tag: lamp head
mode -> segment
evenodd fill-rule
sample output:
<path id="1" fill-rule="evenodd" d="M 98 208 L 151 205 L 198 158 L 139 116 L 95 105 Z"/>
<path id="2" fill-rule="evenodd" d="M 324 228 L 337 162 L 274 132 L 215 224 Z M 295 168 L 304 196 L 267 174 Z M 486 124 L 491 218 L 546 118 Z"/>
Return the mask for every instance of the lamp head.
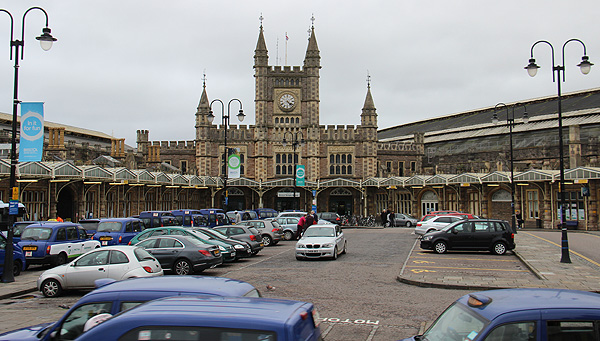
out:
<path id="1" fill-rule="evenodd" d="M 493 124 L 497 124 L 499 121 L 497 113 L 494 113 L 492 118 L 492 122 Z"/>
<path id="2" fill-rule="evenodd" d="M 244 120 L 245 116 L 245 114 L 244 114 L 242 109 L 240 109 L 238 114 L 237 117 L 240 122 L 242 122 Z"/>
<path id="3" fill-rule="evenodd" d="M 284 138 L 282 141 L 283 148 L 284 147 L 288 146 L 287 145 L 287 140 Z"/>
<path id="4" fill-rule="evenodd" d="M 212 110 L 210 110 L 208 116 L 207 114 L 207 118 L 208 122 L 212 124 L 214 120 L 215 117 Z"/>
<path id="5" fill-rule="evenodd" d="M 535 59 L 534 58 L 530 58 L 532 59 L 529 59 L 529 63 L 525 68 L 530 76 L 533 77 L 537 74 L 537 69 L 541 68 L 535 63 Z"/>
<path id="6" fill-rule="evenodd" d="M 35 38 L 40 41 L 41 48 L 45 51 L 46 51 L 50 50 L 52 46 L 54 41 L 58 40 L 52 36 L 51 33 L 51 29 L 47 27 L 46 27 L 42 29 L 42 33 L 43 34 L 38 37 Z"/>
<path id="7" fill-rule="evenodd" d="M 304 138 L 301 138 L 300 143 L 301 146 L 304 146 L 306 142 L 305 142 Z"/>
<path id="8" fill-rule="evenodd" d="M 576 65 L 579 66 L 582 73 L 582 74 L 586 75 L 590 72 L 592 64 L 593 66 L 594 64 L 588 61 L 588 56 L 586 56 L 584 55 L 580 64 Z"/>
<path id="9" fill-rule="evenodd" d="M 522 118 L 523 123 L 526 124 L 529 122 L 529 119 L 527 111 L 525 111 Z"/>

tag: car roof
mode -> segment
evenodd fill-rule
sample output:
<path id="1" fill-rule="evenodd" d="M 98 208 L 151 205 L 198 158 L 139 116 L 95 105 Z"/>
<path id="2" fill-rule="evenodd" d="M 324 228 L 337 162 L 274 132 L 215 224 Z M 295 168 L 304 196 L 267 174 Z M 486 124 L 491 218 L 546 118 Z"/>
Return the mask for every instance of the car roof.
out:
<path id="1" fill-rule="evenodd" d="M 222 277 L 196 276 L 173 276 L 164 276 L 141 278 L 136 278 L 113 282 L 88 293 L 85 297 L 109 293 L 109 294 L 128 292 L 133 294 L 145 291 L 152 291 L 159 290 L 163 292 L 183 293 L 192 294 L 194 293 L 201 294 L 227 296 L 241 296 L 256 288 L 248 283 L 243 281 Z"/>
<path id="2" fill-rule="evenodd" d="M 138 218 L 130 217 L 121 217 L 119 218 L 104 218 L 100 219 L 100 222 L 115 222 L 132 221 L 142 221 Z"/>
<path id="3" fill-rule="evenodd" d="M 33 224 L 27 226 L 26 229 L 29 228 L 41 227 L 54 228 L 65 227 L 80 226 L 79 224 L 71 222 L 60 222 L 52 221 L 48 222 L 44 221 L 45 222 L 37 222 Z"/>
<path id="4" fill-rule="evenodd" d="M 161 325 L 188 325 L 192 320 L 194 325 L 203 326 L 212 326 L 259 329 L 267 329 L 263 326 L 281 325 L 286 324 L 295 312 L 300 317 L 301 310 L 308 310 L 312 307 L 312 303 L 281 299 L 244 297 L 206 296 L 172 296 L 151 301 L 124 312 L 117 318 L 103 322 L 106 323 L 120 321 L 125 324 L 129 321 L 139 321 L 144 325 L 154 325 L 159 318 Z"/>
<path id="5" fill-rule="evenodd" d="M 467 306 L 470 295 L 490 297 L 493 300 L 488 304 L 478 308 L 471 308 L 484 317 L 490 320 L 502 314 L 510 312 L 536 309 L 555 309 L 559 308 L 570 309 L 595 309 L 600 310 L 600 294 L 582 291 L 559 289 L 551 289 L 520 288 L 516 289 L 501 289 L 478 292 L 461 297 L 458 301 Z"/>

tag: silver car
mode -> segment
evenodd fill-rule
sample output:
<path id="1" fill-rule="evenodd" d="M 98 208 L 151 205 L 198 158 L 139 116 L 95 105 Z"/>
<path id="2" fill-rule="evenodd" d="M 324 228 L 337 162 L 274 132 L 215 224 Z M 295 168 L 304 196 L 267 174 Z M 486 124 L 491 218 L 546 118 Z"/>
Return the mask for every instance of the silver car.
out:
<path id="1" fill-rule="evenodd" d="M 454 215 L 439 215 L 441 216 L 436 216 L 427 220 L 418 222 L 415 228 L 414 233 L 418 235 L 423 235 L 430 232 L 434 231 L 438 231 L 440 230 L 449 224 L 453 223 L 460 220 L 464 219 L 463 217 Z"/>
<path id="2" fill-rule="evenodd" d="M 247 220 L 239 223 L 238 225 L 243 225 L 256 228 L 261 234 L 263 243 L 265 247 L 275 245 L 279 243 L 283 238 L 283 230 L 279 225 L 277 221 L 269 220 Z"/>
<path id="3" fill-rule="evenodd" d="M 141 247 L 122 245 L 116 245 L 96 249 L 83 254 L 68 264 L 61 265 L 45 271 L 40 276 L 37 281 L 37 288 L 47 297 L 55 297 L 60 295 L 64 289 L 95 289 L 94 281 L 99 279 L 106 278 L 121 280 L 132 278 L 163 276 L 163 270 L 159 262 L 149 253 Z"/>
<path id="4" fill-rule="evenodd" d="M 394 226 L 398 227 L 403 226 L 409 227 L 413 226 L 417 226 L 418 220 L 410 215 L 401 213 L 394 213 Z"/>
<path id="5" fill-rule="evenodd" d="M 343 231 L 339 225 L 331 224 L 325 224 L 321 225 L 313 225 L 304 231 L 301 239 L 296 243 L 295 252 L 297 261 L 298 260 L 310 258 L 326 258 L 337 259 L 339 254 L 345 254 L 347 249 L 347 243 Z"/>

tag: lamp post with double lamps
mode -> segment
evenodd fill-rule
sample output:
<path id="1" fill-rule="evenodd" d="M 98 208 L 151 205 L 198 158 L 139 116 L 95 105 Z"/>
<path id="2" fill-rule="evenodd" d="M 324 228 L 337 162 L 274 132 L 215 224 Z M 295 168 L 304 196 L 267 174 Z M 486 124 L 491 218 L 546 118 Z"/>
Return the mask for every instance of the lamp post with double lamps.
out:
<path id="1" fill-rule="evenodd" d="M 242 103 L 239 99 L 235 98 L 229 101 L 227 107 L 227 114 L 225 114 L 225 107 L 224 102 L 219 99 L 215 99 L 211 101 L 210 106 L 210 110 L 208 116 L 207 116 L 209 123 L 213 122 L 215 117 L 213 113 L 212 107 L 215 102 L 219 102 L 221 105 L 222 121 L 222 125 L 224 129 L 224 137 L 223 172 L 224 194 L 223 209 L 226 213 L 228 210 L 228 192 L 227 188 L 228 176 L 228 163 L 229 151 L 227 145 L 227 130 L 229 129 L 230 117 L 231 103 L 235 101 L 239 103 L 240 108 L 237 117 L 240 122 L 244 121 L 245 115 L 243 112 Z"/>
<path id="2" fill-rule="evenodd" d="M 10 45 L 11 49 L 10 54 L 10 59 L 14 61 L 14 88 L 11 137 L 11 152 L 10 157 L 11 161 L 9 186 L 14 200 L 14 196 L 18 196 L 18 190 L 16 187 L 16 174 L 17 158 L 16 153 L 17 115 L 18 105 L 20 102 L 18 99 L 18 82 L 19 60 L 23 59 L 24 49 L 25 17 L 31 10 L 38 10 L 44 13 L 45 17 L 45 26 L 42 30 L 42 34 L 35 38 L 40 41 L 41 47 L 44 51 L 48 51 L 52 46 L 53 42 L 58 40 L 51 35 L 51 30 L 48 26 L 48 16 L 44 9 L 37 7 L 32 7 L 23 13 L 22 22 L 22 31 L 21 40 L 17 40 L 13 39 L 14 27 L 14 22 L 12 14 L 8 11 L 4 9 L 0 9 L 0 11 L 9 14 L 11 27 L 10 32 L 11 37 Z M 13 269 L 14 264 L 13 253 L 13 239 L 14 233 L 12 227 L 15 219 L 15 215 L 9 215 L 7 239 L 7 244 L 5 250 L 4 273 L 3 271 L 2 282 L 14 282 Z"/>
<path id="3" fill-rule="evenodd" d="M 569 39 L 562 45 L 562 65 L 555 65 L 554 48 L 548 41 L 542 40 L 538 41 L 532 45 L 529 63 L 525 68 L 530 76 L 534 77 L 540 67 L 536 64 L 533 55 L 534 48 L 537 44 L 542 43 L 549 45 L 551 49 L 552 60 L 553 82 L 557 82 L 558 94 L 558 110 L 559 156 L 560 177 L 559 186 L 560 208 L 560 224 L 562 232 L 562 242 L 561 263 L 571 263 L 569 252 L 567 230 L 565 220 L 565 200 L 564 177 L 564 160 L 563 139 L 561 83 L 565 81 L 565 48 L 568 43 L 573 42 L 579 42 L 583 47 L 583 53 L 582 60 L 578 65 L 583 75 L 587 75 L 590 71 L 593 64 L 589 62 L 585 45 L 580 39 Z M 561 70 L 562 72 L 562 80 L 561 77 Z"/>
<path id="4" fill-rule="evenodd" d="M 521 105 L 525 107 L 525 111 L 522 118 L 523 123 L 528 123 L 528 116 L 527 111 L 524 104 L 514 104 L 512 107 L 512 115 L 509 115 L 509 108 L 506 104 L 502 103 L 498 103 L 494 109 L 494 114 L 492 120 L 493 124 L 499 123 L 498 115 L 497 114 L 498 108 L 504 107 L 506 110 L 506 123 L 509 128 L 509 136 L 510 158 L 510 174 L 511 196 L 511 203 L 512 225 L 513 231 L 516 231 L 517 224 L 516 224 L 515 197 L 514 170 L 513 140 L 513 129 L 515 122 L 515 107 Z"/>
<path id="5" fill-rule="evenodd" d="M 305 139 L 304 141 L 303 135 L 301 131 L 295 132 L 285 131 L 282 143 L 285 148 L 288 142 L 286 137 L 289 133 L 291 137 L 291 144 L 293 149 L 294 167 L 294 192 L 293 196 L 294 200 L 294 209 L 298 210 L 298 203 L 299 199 L 296 199 L 297 187 L 297 181 L 296 177 L 298 158 L 296 152 L 297 147 L 305 144 Z M 300 139 L 297 137 L 300 136 Z"/>

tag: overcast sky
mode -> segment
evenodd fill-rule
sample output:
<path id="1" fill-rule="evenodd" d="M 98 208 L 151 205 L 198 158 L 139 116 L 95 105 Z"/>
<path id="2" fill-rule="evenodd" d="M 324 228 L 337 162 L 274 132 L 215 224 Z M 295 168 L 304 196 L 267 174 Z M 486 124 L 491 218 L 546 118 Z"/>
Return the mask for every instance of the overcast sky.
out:
<path id="1" fill-rule="evenodd" d="M 20 61 L 19 100 L 45 102 L 45 120 L 100 131 L 126 140 L 127 145 L 136 147 L 136 129 L 150 130 L 150 140 L 193 140 L 195 136 L 194 122 L 205 73 L 209 99 L 241 99 L 247 118 L 244 124 L 254 124 L 254 81 L 253 58 L 262 14 L 270 65 L 284 65 L 286 58 L 285 33 L 289 38 L 287 45 L 287 65 L 303 65 L 312 15 L 321 56 L 320 119 L 322 125 L 358 125 L 367 87 L 367 72 L 371 77 L 371 89 L 378 115 L 379 129 L 424 119 L 515 101 L 557 94 L 557 84 L 552 82 L 551 51 L 548 45 L 536 45 L 534 56 L 541 67 L 536 78 L 530 78 L 524 69 L 530 56 L 530 48 L 537 40 L 547 40 L 555 46 L 555 64 L 562 64 L 562 45 L 570 38 L 579 38 L 584 42 L 591 62 L 598 64 L 589 75 L 583 76 L 577 67 L 583 53 L 582 46 L 574 42 L 566 45 L 566 81 L 562 85 L 563 93 L 600 87 L 600 42 L 598 35 L 600 0 L 516 0 L 491 1 L 487 0 L 403 0 L 307 0 L 303 1 L 233 0 L 110 0 L 94 1 L 72 0 L 12 0 L 0 2 L 0 8 L 10 11 L 15 19 L 14 39 L 21 39 L 22 14 L 33 5 L 43 7 L 48 14 L 51 31 L 58 40 L 49 52 L 44 52 L 35 39 L 44 25 L 44 14 L 34 10 L 26 16 L 24 59 Z M 14 62 L 9 59 L 10 21 L 7 13 L 0 13 L 0 112 L 12 113 Z M 215 110 L 218 122 L 221 113 Z"/>

